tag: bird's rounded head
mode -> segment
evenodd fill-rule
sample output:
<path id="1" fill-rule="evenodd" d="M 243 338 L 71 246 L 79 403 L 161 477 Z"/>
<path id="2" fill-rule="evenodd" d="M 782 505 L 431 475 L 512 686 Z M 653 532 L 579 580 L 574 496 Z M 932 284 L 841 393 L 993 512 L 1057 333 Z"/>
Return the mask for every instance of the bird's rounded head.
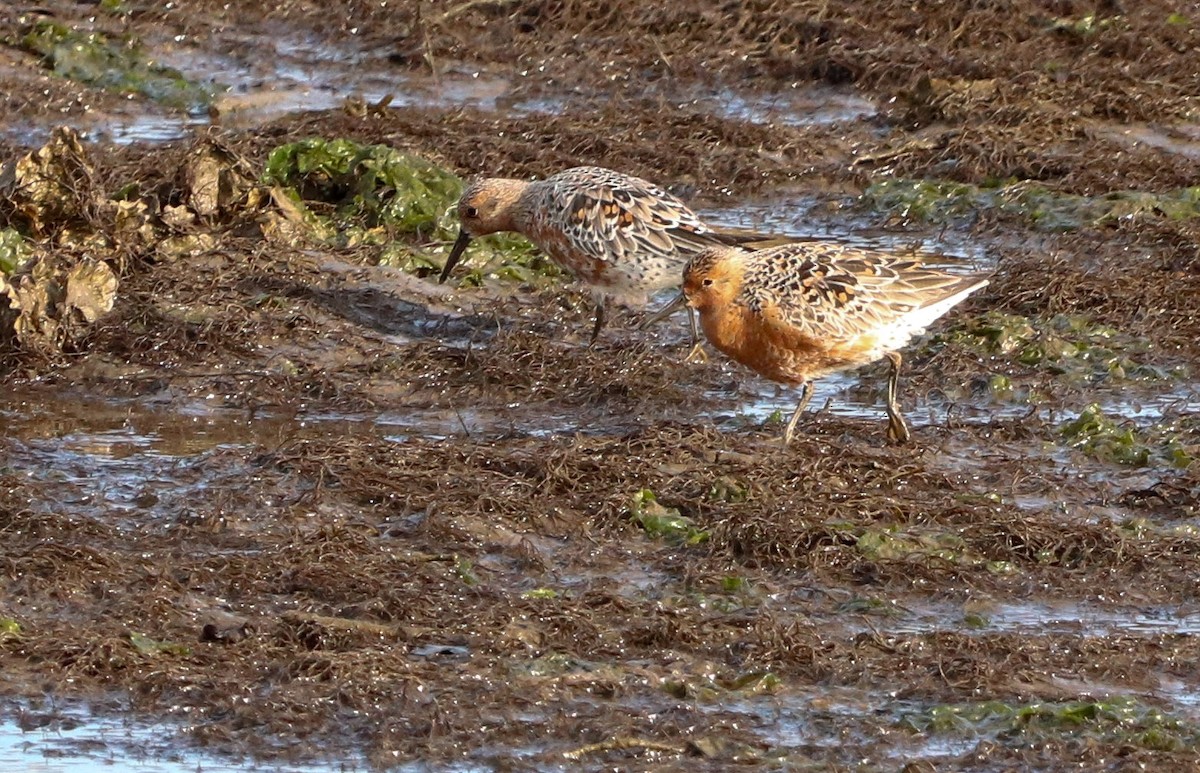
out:
<path id="1" fill-rule="evenodd" d="M 529 184 L 520 180 L 504 178 L 478 178 L 465 189 L 458 202 L 457 209 L 462 229 L 473 237 L 482 236 L 500 231 L 519 230 L 514 220 L 519 200 Z"/>
<path id="2" fill-rule="evenodd" d="M 735 247 L 712 247 L 695 254 L 685 268 L 682 289 L 690 306 L 702 312 L 709 309 L 719 308 L 731 302 L 741 290 L 743 275 L 742 258 L 745 251 Z"/>

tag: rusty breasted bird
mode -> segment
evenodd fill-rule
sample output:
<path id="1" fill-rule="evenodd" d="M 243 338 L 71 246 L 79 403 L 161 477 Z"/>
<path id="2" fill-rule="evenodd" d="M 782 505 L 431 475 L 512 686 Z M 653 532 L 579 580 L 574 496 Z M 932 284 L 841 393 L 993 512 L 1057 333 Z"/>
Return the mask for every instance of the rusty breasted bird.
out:
<path id="1" fill-rule="evenodd" d="M 891 364 L 887 400 L 889 440 L 906 443 L 910 435 L 897 403 L 897 383 L 902 360 L 898 350 L 959 302 L 988 283 L 988 274 L 958 275 L 924 267 L 918 260 L 822 242 L 790 243 L 754 252 L 730 246 L 708 249 L 693 256 L 685 270 L 681 295 L 658 314 L 664 316 L 685 303 L 699 312 L 704 333 L 712 346 L 771 380 L 803 388 L 799 402 L 785 429 L 784 444 L 789 444 L 799 417 L 811 398 L 813 380 L 887 357 Z"/>
<path id="2" fill-rule="evenodd" d="M 676 197 L 648 181 L 600 167 L 585 166 L 568 169 L 538 182 L 501 178 L 480 178 L 469 185 L 457 203 L 461 229 L 439 279 L 444 283 L 472 238 L 502 231 L 516 231 L 529 239 L 553 260 L 590 286 L 597 297 L 596 319 L 591 338 L 594 342 L 604 324 L 606 298 L 612 297 L 644 303 L 647 294 L 680 285 L 684 267 L 691 256 L 710 246 L 739 244 L 762 239 L 758 235 L 713 230 Z M 689 313 L 694 343 L 696 336 L 694 320 Z"/>

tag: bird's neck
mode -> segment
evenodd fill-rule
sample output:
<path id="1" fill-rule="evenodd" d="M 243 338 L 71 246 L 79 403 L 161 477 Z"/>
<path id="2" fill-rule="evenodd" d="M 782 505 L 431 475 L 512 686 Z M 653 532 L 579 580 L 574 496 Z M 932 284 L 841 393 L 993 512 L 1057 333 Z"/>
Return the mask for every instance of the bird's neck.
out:
<path id="1" fill-rule="evenodd" d="M 707 338 L 714 347 L 732 356 L 734 352 L 740 351 L 745 347 L 746 324 L 745 314 L 740 306 L 731 304 L 721 304 L 699 309 L 701 325 Z"/>
<path id="2" fill-rule="evenodd" d="M 540 199 L 542 188 L 540 182 L 533 182 L 523 186 L 518 196 L 513 199 L 507 208 L 508 230 L 524 233 L 529 233 L 535 225 L 536 214 L 542 210 Z"/>

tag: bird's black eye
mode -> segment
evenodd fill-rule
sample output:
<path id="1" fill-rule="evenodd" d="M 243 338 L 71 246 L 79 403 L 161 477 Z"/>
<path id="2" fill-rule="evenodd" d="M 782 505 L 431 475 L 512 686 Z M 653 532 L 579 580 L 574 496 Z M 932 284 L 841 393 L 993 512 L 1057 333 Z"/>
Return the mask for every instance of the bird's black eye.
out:
<path id="1" fill-rule="evenodd" d="M 705 278 L 702 282 L 703 286 L 708 287 L 713 285 L 713 279 L 711 278 Z"/>
<path id="2" fill-rule="evenodd" d="M 465 217 L 470 218 L 474 218 L 478 217 L 478 209 L 472 206 L 469 206 L 464 209 L 463 213 Z"/>

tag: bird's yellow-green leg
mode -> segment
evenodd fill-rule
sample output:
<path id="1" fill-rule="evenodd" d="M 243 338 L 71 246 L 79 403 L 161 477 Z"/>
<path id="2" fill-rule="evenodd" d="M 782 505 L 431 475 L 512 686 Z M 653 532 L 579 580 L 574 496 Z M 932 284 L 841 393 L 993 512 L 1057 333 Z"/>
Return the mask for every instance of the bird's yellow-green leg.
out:
<path id="1" fill-rule="evenodd" d="M 900 413 L 897 398 L 899 373 L 902 362 L 902 356 L 896 352 L 889 352 L 887 356 L 892 366 L 888 381 L 887 408 L 889 423 L 887 435 L 890 441 L 898 444 L 907 443 L 910 439 L 910 434 L 904 419 Z"/>
<path id="2" fill-rule="evenodd" d="M 688 306 L 687 310 L 690 330 L 692 338 L 692 348 L 684 361 L 690 363 L 692 362 L 707 363 L 708 359 L 697 329 L 695 310 Z"/>
<path id="3" fill-rule="evenodd" d="M 811 381 L 805 381 L 802 387 L 802 391 L 800 399 L 795 410 L 786 426 L 783 438 L 783 444 L 785 448 L 789 445 L 794 433 L 795 428 L 802 413 L 805 409 L 811 399 L 813 391 L 813 385 Z"/>

